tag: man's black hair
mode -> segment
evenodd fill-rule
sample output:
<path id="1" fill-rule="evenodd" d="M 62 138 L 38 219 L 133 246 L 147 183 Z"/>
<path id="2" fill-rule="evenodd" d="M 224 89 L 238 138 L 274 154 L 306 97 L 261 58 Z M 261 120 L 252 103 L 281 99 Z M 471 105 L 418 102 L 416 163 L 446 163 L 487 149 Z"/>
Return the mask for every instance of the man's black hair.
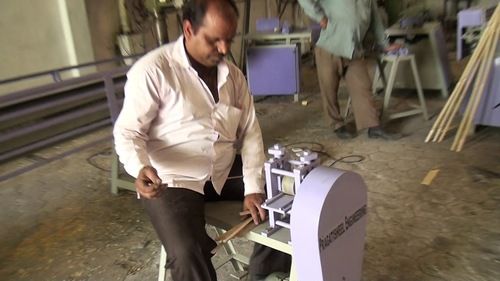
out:
<path id="1" fill-rule="evenodd" d="M 209 2 L 214 0 L 188 0 L 183 4 L 182 11 L 182 17 L 183 21 L 188 20 L 192 25 L 194 30 L 196 30 L 203 24 L 203 20 L 205 16 Z M 228 4 L 234 11 L 237 17 L 239 17 L 239 14 L 237 6 L 234 0 L 220 0 L 221 4 Z"/>

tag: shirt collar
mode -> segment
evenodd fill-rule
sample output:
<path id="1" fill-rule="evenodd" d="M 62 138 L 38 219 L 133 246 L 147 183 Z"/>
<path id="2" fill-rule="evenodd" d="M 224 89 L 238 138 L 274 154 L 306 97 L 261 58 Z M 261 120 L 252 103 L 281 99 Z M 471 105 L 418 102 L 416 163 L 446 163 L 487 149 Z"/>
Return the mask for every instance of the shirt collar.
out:
<path id="1" fill-rule="evenodd" d="M 185 36 L 181 35 L 174 44 L 173 51 L 173 59 L 177 61 L 182 67 L 194 70 L 194 69 L 190 64 L 186 51 L 184 47 L 184 37 Z M 227 63 L 224 59 L 217 65 L 218 77 L 218 89 L 227 81 L 227 77 L 229 73 L 229 68 Z"/>
<path id="2" fill-rule="evenodd" d="M 179 37 L 174 44 L 173 49 L 173 59 L 184 68 L 189 68 L 191 67 L 183 43 L 184 37 L 183 35 L 179 36 Z"/>

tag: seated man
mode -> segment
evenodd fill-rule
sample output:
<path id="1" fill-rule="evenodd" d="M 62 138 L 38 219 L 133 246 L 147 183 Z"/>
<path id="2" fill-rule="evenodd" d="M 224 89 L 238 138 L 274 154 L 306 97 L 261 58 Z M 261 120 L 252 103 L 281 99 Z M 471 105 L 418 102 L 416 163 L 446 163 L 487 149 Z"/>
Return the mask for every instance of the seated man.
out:
<path id="1" fill-rule="evenodd" d="M 263 174 L 264 153 L 261 133 L 250 94 L 243 74 L 235 65 L 224 60 L 236 33 L 238 16 L 237 8 L 233 0 L 192 0 L 185 3 L 183 9 L 183 35 L 177 41 L 158 48 L 141 58 L 128 73 L 123 108 L 115 124 L 114 133 L 116 151 L 127 172 L 136 178 L 136 189 L 158 235 L 168 254 L 167 264 L 175 281 L 217 281 L 215 270 L 211 262 L 211 250 L 217 245 L 205 232 L 204 199 L 243 199 L 243 210 L 249 210 L 256 225 L 266 218 L 261 205 L 264 199 Z M 252 279 L 277 271 L 289 270 L 290 256 L 257 245 L 251 260 L 250 271 Z M 237 148 L 241 148 L 243 185 L 225 184 L 234 161 Z"/>

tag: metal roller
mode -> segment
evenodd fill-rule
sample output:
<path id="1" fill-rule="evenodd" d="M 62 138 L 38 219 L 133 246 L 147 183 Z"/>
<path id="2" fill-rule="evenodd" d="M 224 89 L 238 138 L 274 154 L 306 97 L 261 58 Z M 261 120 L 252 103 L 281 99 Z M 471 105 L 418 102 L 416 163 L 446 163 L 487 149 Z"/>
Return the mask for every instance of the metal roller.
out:
<path id="1" fill-rule="evenodd" d="M 295 195 L 295 180 L 293 177 L 285 176 L 282 179 L 282 187 L 281 191 L 286 194 L 293 195 Z"/>

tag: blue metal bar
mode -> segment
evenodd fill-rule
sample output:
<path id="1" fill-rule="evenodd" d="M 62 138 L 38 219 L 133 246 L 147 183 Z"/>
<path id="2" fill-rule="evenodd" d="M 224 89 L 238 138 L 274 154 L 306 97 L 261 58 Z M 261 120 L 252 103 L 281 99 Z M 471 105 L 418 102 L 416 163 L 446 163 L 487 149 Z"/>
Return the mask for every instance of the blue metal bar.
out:
<path id="1" fill-rule="evenodd" d="M 87 67 L 100 65 L 108 63 L 116 62 L 120 62 L 125 59 L 134 58 L 138 58 L 144 54 L 140 54 L 138 55 L 133 55 L 129 56 L 117 57 L 109 59 L 86 63 L 81 64 L 77 65 L 54 69 L 46 71 L 38 72 L 26 75 L 19 76 L 6 79 L 0 81 L 0 85 L 19 81 L 47 75 L 51 75 L 56 82 L 61 81 L 60 73 L 65 71 Z"/>
<path id="2" fill-rule="evenodd" d="M 121 75 L 124 76 L 126 72 L 129 68 L 129 66 L 125 66 L 110 70 L 112 71 L 93 73 L 88 75 L 50 84 L 40 86 L 28 89 L 18 91 L 14 92 L 4 95 L 0 96 L 0 108 L 8 106 L 14 104 L 30 100 L 39 98 L 50 95 L 57 91 L 61 92 L 60 91 L 65 88 L 68 89 L 79 87 L 86 82 L 90 83 L 97 80 L 102 80 L 103 75 L 108 75 L 117 76 Z"/>
<path id="3" fill-rule="evenodd" d="M 0 148 L 0 161 L 6 160 L 80 134 L 91 131 L 111 123 L 109 113 L 106 96 L 114 96 L 123 91 L 129 66 L 124 66 L 108 71 L 94 73 L 84 76 L 10 93 L 6 95 L 0 96 L 0 123 Z M 115 117 L 119 112 L 112 112 Z M 91 115 L 93 119 L 89 119 Z"/>

